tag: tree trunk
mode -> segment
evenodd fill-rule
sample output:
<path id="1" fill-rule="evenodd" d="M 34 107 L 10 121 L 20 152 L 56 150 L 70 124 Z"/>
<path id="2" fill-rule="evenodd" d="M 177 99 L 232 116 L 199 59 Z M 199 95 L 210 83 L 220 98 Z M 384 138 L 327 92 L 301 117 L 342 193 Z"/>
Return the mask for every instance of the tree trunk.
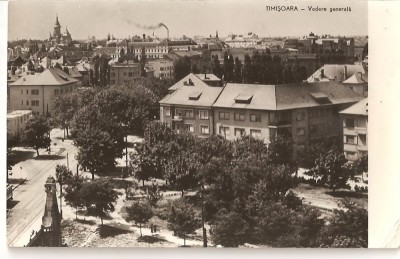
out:
<path id="1" fill-rule="evenodd" d="M 94 180 L 94 173 L 92 171 L 91 175 L 92 173 L 92 180 Z"/>
<path id="2" fill-rule="evenodd" d="M 36 149 L 37 155 L 38 157 L 39 155 L 39 149 Z"/>
<path id="3" fill-rule="evenodd" d="M 101 214 L 100 218 L 101 216 L 101 226 L 103 226 L 103 216 Z"/>
<path id="4" fill-rule="evenodd" d="M 184 189 L 182 189 L 181 191 L 181 195 L 183 198 L 184 194 Z"/>
<path id="5" fill-rule="evenodd" d="M 142 185 L 144 189 L 145 186 L 144 179 L 142 179 Z"/>
<path id="6" fill-rule="evenodd" d="M 139 224 L 140 232 L 140 236 L 142 237 L 141 224 Z"/>
<path id="7" fill-rule="evenodd" d="M 60 182 L 60 215 L 62 219 L 62 185 Z"/>
<path id="8" fill-rule="evenodd" d="M 67 139 L 69 136 L 69 127 L 67 125 L 66 130 Z"/>
<path id="9" fill-rule="evenodd" d="M 185 240 L 186 235 L 184 233 L 183 237 L 184 241 L 184 246 L 186 246 L 186 238 Z"/>
<path id="10" fill-rule="evenodd" d="M 77 216 L 78 206 L 76 206 L 76 221 L 78 219 Z"/>

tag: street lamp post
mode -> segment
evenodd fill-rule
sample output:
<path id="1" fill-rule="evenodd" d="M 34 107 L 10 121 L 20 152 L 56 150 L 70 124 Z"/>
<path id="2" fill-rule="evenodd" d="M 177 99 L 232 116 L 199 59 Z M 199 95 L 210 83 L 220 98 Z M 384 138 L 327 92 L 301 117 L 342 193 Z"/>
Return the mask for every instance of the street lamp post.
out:
<path id="1" fill-rule="evenodd" d="M 202 205 L 201 210 L 202 208 L 202 222 L 203 238 L 203 247 L 207 247 L 207 235 L 205 227 L 204 210 L 204 187 L 202 183 L 201 188 Z"/>

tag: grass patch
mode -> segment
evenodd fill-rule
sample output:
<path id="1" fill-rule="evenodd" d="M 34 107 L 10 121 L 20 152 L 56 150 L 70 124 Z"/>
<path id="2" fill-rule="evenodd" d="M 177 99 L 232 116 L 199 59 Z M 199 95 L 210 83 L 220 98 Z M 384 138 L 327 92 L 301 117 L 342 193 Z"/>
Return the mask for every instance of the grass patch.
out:
<path id="1" fill-rule="evenodd" d="M 65 156 L 55 155 L 42 155 L 38 156 L 32 159 L 37 160 L 58 160 L 65 159 Z"/>
<path id="2" fill-rule="evenodd" d="M 16 164 L 20 162 L 22 162 L 33 158 L 36 152 L 32 151 L 19 151 L 14 149 L 13 151 L 15 155 Z"/>
<path id="3" fill-rule="evenodd" d="M 142 242 L 151 244 L 163 242 L 167 242 L 166 240 L 161 238 L 157 236 L 143 236 L 138 238 L 138 242 Z"/>
<path id="4" fill-rule="evenodd" d="M 114 237 L 120 235 L 130 233 L 132 233 L 132 231 L 114 226 L 106 225 L 104 225 L 99 227 L 99 232 L 100 238 Z"/>

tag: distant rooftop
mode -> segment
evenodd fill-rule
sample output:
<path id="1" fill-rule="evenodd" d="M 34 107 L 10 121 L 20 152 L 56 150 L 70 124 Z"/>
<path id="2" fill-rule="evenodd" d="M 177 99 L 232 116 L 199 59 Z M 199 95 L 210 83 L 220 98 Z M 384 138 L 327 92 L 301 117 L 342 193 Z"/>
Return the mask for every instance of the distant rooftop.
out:
<path id="1" fill-rule="evenodd" d="M 33 85 L 37 86 L 48 85 L 64 85 L 77 82 L 77 80 L 72 77 L 61 70 L 56 68 L 50 68 L 45 70 L 41 73 L 28 74 L 22 77 L 9 85 L 12 86 L 26 86 Z"/>
<path id="2" fill-rule="evenodd" d="M 7 119 L 12 118 L 18 117 L 23 115 L 30 114 L 33 112 L 30 110 L 16 110 L 14 111 L 13 111 L 9 113 L 7 113 Z"/>
<path id="3" fill-rule="evenodd" d="M 362 100 L 346 109 L 340 112 L 341 114 L 356 115 L 363 115 L 368 116 L 368 99 L 366 98 Z"/>

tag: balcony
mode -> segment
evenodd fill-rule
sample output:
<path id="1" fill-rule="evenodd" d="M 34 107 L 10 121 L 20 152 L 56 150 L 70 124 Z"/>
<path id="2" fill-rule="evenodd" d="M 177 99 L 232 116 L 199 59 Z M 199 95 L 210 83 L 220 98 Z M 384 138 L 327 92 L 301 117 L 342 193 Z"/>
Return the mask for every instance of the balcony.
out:
<path id="1" fill-rule="evenodd" d="M 178 122 L 182 122 L 183 121 L 183 117 L 181 116 L 173 116 L 172 122 L 173 121 Z"/>
<path id="2" fill-rule="evenodd" d="M 368 146 L 364 145 L 360 146 L 357 147 L 358 151 L 368 151 Z"/>
<path id="3" fill-rule="evenodd" d="M 278 122 L 270 122 L 269 124 L 269 128 L 279 128 L 290 127 L 292 126 L 292 122 L 290 121 L 280 121 Z"/>
<path id="4" fill-rule="evenodd" d="M 355 127 L 355 131 L 359 134 L 367 134 L 367 128 L 365 127 Z"/>

